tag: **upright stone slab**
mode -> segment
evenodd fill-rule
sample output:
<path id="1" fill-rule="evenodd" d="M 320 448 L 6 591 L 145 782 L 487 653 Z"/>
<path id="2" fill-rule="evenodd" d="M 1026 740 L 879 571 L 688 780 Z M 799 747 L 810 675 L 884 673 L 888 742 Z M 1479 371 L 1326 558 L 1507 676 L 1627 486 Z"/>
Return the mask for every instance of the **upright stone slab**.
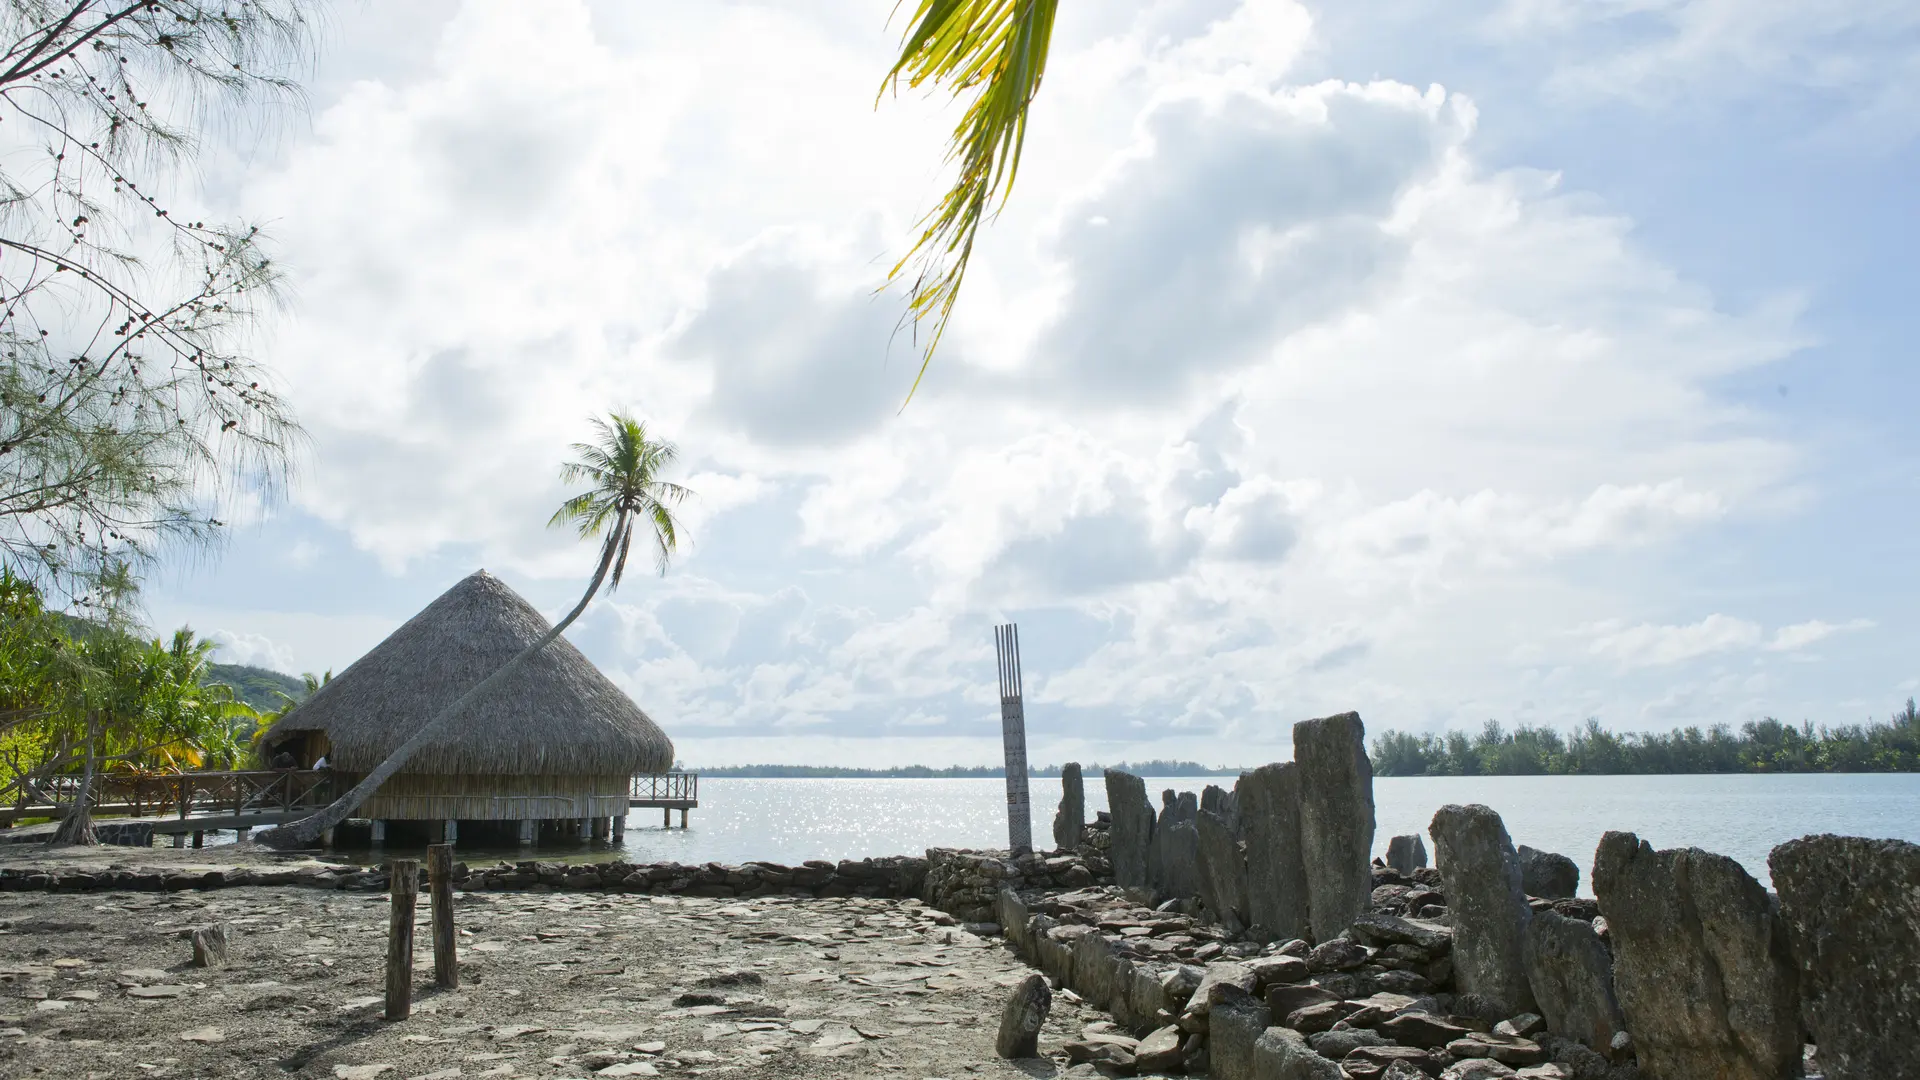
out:
<path id="1" fill-rule="evenodd" d="M 1355 712 L 1294 724 L 1294 759 L 1300 775 L 1300 849 L 1307 887 L 1308 919 L 1312 939 L 1323 942 L 1337 935 L 1368 907 L 1372 891 L 1371 858 L 1375 823 L 1371 765 L 1365 751 L 1363 723 Z"/>
<path id="2" fill-rule="evenodd" d="M 1608 1053 L 1614 1036 L 1626 1028 L 1613 988 L 1611 953 L 1588 921 L 1568 918 L 1549 909 L 1533 913 L 1527 932 L 1526 962 L 1529 981 L 1538 1005 L 1538 1012 L 1553 1033 L 1577 1040 L 1600 1053 Z"/>
<path id="3" fill-rule="evenodd" d="M 1061 801 L 1053 822 L 1053 833 L 1056 849 L 1063 851 L 1073 851 L 1080 843 L 1085 823 L 1085 810 L 1083 780 L 1080 765 L 1076 762 L 1070 762 L 1063 766 L 1061 776 L 1063 792 Z"/>
<path id="4" fill-rule="evenodd" d="M 1038 974 L 1030 974 L 1014 987 L 1003 1010 L 996 1040 L 996 1053 L 1004 1059 L 1029 1059 L 1038 1057 L 1038 1035 L 1050 1011 L 1052 996 L 1045 977 Z"/>
<path id="5" fill-rule="evenodd" d="M 1208 1018 L 1209 1076 L 1223 1080 L 1256 1080 L 1255 1063 L 1255 1045 L 1271 1023 L 1270 1013 L 1266 1005 L 1244 993 L 1230 993 L 1214 1004 Z"/>
<path id="6" fill-rule="evenodd" d="M 1394 836 L 1389 843 L 1385 860 L 1388 866 L 1404 876 L 1411 876 L 1414 870 L 1426 867 L 1428 863 L 1428 853 L 1422 837 L 1418 834 Z"/>
<path id="7" fill-rule="evenodd" d="M 1110 814 L 1110 856 L 1116 885 L 1122 888 L 1149 889 L 1148 856 L 1156 820 L 1142 779 L 1122 771 L 1107 769 L 1104 775 Z"/>
<path id="8" fill-rule="evenodd" d="M 1522 887 L 1518 859 L 1499 814 L 1485 806 L 1449 804 L 1438 810 L 1429 827 L 1435 842 L 1435 855 L 1454 928 L 1453 965 L 1457 991 L 1495 999 L 1513 1013 L 1536 1011 L 1526 967 L 1527 926 L 1532 914 Z"/>
<path id="9" fill-rule="evenodd" d="M 1198 813 L 1197 798 L 1193 792 L 1163 791 L 1163 807 L 1154 829 L 1149 858 L 1149 884 L 1163 897 L 1189 898 L 1200 896 L 1198 836 L 1195 824 Z"/>
<path id="10" fill-rule="evenodd" d="M 1228 935 L 1237 936 L 1245 930 L 1248 907 L 1246 868 L 1241 848 L 1228 821 L 1218 813 L 1202 808 L 1195 822 L 1198 844 L 1201 897 L 1208 911 Z"/>
<path id="11" fill-rule="evenodd" d="M 1800 976 L 1805 1015 L 1818 1049 L 1818 1057 L 1830 1080 L 1888 1080 L 1920 1077 L 1920 847 L 1903 841 L 1820 835 L 1783 843 L 1771 852 L 1769 864 Z"/>
<path id="12" fill-rule="evenodd" d="M 1784 927 L 1767 892 L 1734 860 L 1694 848 L 1656 851 L 1631 833 L 1607 832 L 1596 851 L 1592 885 L 1610 930 L 1615 988 L 1642 1072 L 1650 1080 L 1781 1080 L 1802 1075 L 1802 1046 L 1798 992 Z"/>
<path id="13" fill-rule="evenodd" d="M 1518 849 L 1523 888 L 1528 896 L 1550 899 L 1571 899 L 1577 894 L 1580 875 L 1579 867 L 1573 860 L 1564 855 L 1521 845 Z"/>
<path id="14" fill-rule="evenodd" d="M 1305 937 L 1309 933 L 1306 878 L 1300 850 L 1300 800 L 1298 767 L 1292 762 L 1266 765 L 1241 775 L 1236 787 L 1248 882 L 1248 922 L 1264 928 L 1282 941 Z"/>
<path id="15" fill-rule="evenodd" d="M 1222 788 L 1212 783 L 1204 786 L 1199 798 L 1199 808 L 1225 818 L 1229 812 L 1229 794 Z"/>

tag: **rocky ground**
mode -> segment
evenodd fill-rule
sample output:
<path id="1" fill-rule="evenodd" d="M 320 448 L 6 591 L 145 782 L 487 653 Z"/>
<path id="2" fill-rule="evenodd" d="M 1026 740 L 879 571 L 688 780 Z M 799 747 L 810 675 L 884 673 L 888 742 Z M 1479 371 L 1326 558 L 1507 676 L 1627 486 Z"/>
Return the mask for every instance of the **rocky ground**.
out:
<path id="1" fill-rule="evenodd" d="M 434 991 L 425 896 L 419 905 L 413 1017 L 389 1024 L 381 1016 L 389 899 L 385 894 L 248 886 L 204 892 L 0 893 L 0 1077 L 278 1077 L 401 1078 L 731 1075 L 762 1077 L 1015 1077 L 1055 1075 L 1065 1060 L 1006 1062 L 992 1052 L 1006 990 L 1030 970 L 997 941 L 975 937 L 944 914 L 911 900 L 767 896 L 741 900 L 557 891 L 456 893 L 464 985 L 451 993 Z M 1061 993 L 1041 1037 L 1042 1052 L 1101 1029 L 1102 1015 Z M 224 922 L 231 937 L 231 967 L 194 968 L 185 933 Z"/>

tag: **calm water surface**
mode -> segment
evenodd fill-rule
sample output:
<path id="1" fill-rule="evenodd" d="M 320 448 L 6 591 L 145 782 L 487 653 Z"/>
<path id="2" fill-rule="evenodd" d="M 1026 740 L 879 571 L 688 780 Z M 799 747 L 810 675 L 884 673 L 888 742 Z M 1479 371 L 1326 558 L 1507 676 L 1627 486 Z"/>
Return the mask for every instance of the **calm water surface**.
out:
<path id="1" fill-rule="evenodd" d="M 1449 802 L 1481 802 L 1501 812 L 1515 843 L 1566 853 L 1582 866 L 1585 892 L 1595 846 L 1607 829 L 1631 831 L 1658 847 L 1696 846 L 1736 858 L 1762 881 L 1768 880 L 1766 856 L 1775 844 L 1811 833 L 1830 832 L 1920 842 L 1920 774 L 1888 775 L 1422 778 L 1376 779 L 1376 854 L 1395 833 L 1424 833 L 1436 809 Z M 760 859 L 785 863 L 921 852 L 930 846 L 992 847 L 1006 844 L 1004 781 L 997 779 L 706 779 L 688 829 L 661 829 L 651 811 L 634 811 L 622 848 L 601 848 L 597 857 L 690 863 Z M 1032 781 L 1035 838 L 1046 842 L 1061 788 L 1056 778 Z M 1198 791 L 1211 782 L 1230 787 L 1232 777 L 1148 779 L 1154 798 L 1163 789 Z M 1106 806 L 1104 785 L 1093 778 L 1086 785 L 1089 816 Z M 580 857 L 588 852 L 578 846 L 539 853 L 544 857 Z M 516 852 L 462 849 L 468 860 Z"/>
<path id="2" fill-rule="evenodd" d="M 1375 782 L 1376 820 L 1375 854 L 1383 854 L 1390 836 L 1425 832 L 1436 809 L 1448 803 L 1482 803 L 1499 811 L 1514 842 L 1570 855 L 1582 868 L 1581 892 L 1587 896 L 1593 853 L 1605 830 L 1632 831 L 1658 848 L 1694 846 L 1733 857 L 1764 883 L 1770 880 L 1765 860 L 1772 847 L 1791 838 L 1826 832 L 1920 842 L 1920 774 L 1856 774 L 1848 775 L 1793 775 L 1435 778 L 1378 778 Z M 570 845 L 536 850 L 539 858 L 736 863 L 757 859 L 783 863 L 925 852 L 929 846 L 999 848 L 1007 845 L 1004 780 L 996 779 L 763 779 L 705 778 L 687 829 L 661 829 L 653 811 L 635 810 L 622 845 Z M 1033 780 L 1034 838 L 1050 847 L 1051 821 L 1061 793 L 1057 778 Z M 1233 777 L 1146 779 L 1156 806 L 1162 790 L 1199 791 L 1211 783 L 1230 788 Z M 524 849 L 461 845 L 459 856 L 470 861 L 525 858 Z M 1105 785 L 1092 777 L 1085 785 L 1089 817 L 1106 807 Z M 422 853 L 390 846 L 379 857 Z M 228 832 L 208 838 L 214 844 L 233 841 Z"/>

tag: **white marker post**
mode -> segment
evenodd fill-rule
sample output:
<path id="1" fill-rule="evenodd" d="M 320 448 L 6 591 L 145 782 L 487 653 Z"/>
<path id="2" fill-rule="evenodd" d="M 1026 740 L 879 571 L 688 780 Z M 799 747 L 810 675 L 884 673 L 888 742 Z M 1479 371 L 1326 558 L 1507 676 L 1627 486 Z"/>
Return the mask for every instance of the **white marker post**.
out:
<path id="1" fill-rule="evenodd" d="M 1009 824 L 1010 853 L 1016 855 L 1032 852 L 1030 798 L 1022 694 L 1022 679 L 1016 625 L 1009 623 L 995 628 L 1004 741 Z"/>

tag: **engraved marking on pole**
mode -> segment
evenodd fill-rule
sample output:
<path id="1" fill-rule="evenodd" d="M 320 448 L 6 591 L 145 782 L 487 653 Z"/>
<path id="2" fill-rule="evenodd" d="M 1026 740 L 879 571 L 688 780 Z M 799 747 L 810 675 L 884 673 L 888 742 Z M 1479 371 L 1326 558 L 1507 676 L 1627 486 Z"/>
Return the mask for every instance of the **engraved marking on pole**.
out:
<path id="1" fill-rule="evenodd" d="M 1010 851 L 1015 854 L 1032 851 L 1030 802 L 1022 691 L 1022 677 L 1016 624 L 1009 623 L 995 628 L 1003 728 L 1009 820 Z"/>

